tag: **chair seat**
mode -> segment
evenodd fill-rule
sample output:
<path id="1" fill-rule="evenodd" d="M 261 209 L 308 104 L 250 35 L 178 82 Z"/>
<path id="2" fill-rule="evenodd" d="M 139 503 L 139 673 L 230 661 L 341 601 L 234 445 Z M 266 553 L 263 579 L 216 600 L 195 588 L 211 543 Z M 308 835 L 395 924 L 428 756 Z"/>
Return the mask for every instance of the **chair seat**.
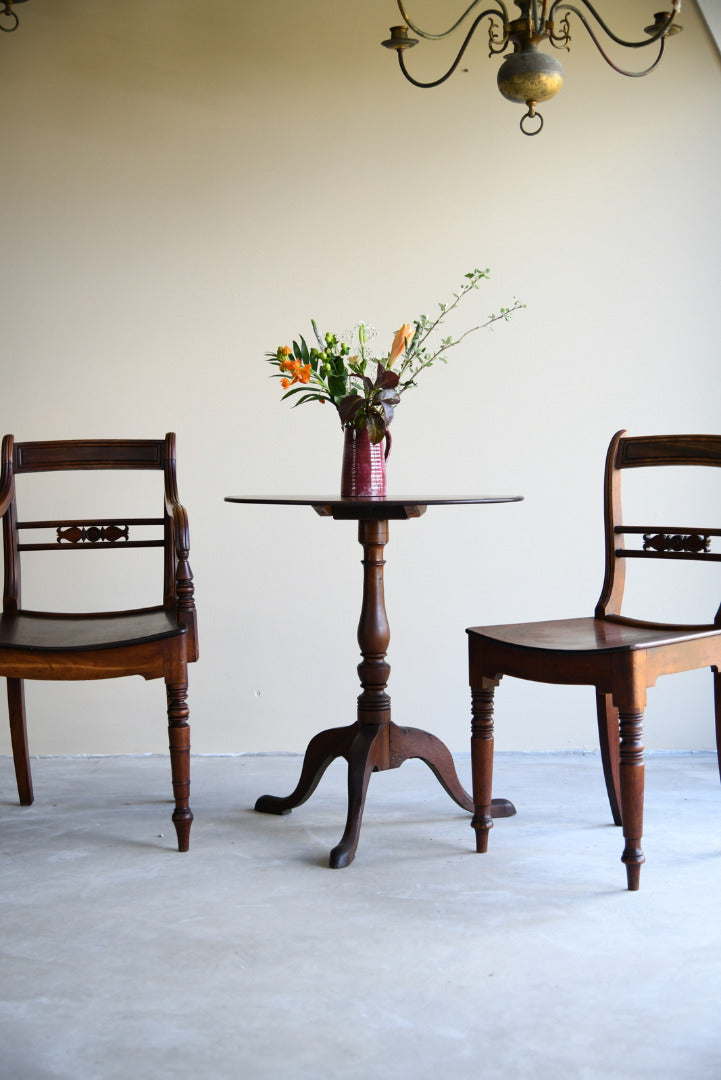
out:
<path id="1" fill-rule="evenodd" d="M 175 637 L 186 632 L 185 627 L 178 626 L 176 609 L 152 608 L 138 611 L 98 615 L 88 614 L 55 614 L 24 611 L 0 614 L 0 648 L 35 652 L 107 649 L 141 644 Z"/>
<path id="2" fill-rule="evenodd" d="M 689 627 L 686 631 L 677 626 L 666 629 L 639 624 L 586 617 L 582 618 L 525 623 L 470 627 L 467 632 L 477 637 L 535 652 L 554 651 L 564 653 L 609 653 L 652 648 L 697 638 L 721 636 L 721 628 L 707 627 Z"/>

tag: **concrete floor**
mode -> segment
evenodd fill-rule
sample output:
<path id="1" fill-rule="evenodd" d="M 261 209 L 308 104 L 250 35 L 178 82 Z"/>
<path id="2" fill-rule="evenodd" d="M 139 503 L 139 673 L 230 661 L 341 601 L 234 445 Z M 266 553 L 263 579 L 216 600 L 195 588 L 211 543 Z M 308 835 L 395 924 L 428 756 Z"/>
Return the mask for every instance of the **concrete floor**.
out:
<path id="1" fill-rule="evenodd" d="M 162 757 L 43 759 L 34 762 L 36 802 L 30 809 L 16 805 L 11 760 L 0 758 L 1 883 L 0 1074 L 3 1080 L 161 1080 L 195 1076 L 204 1080 L 496 1080 L 717 1080 L 721 1075 L 721 911 L 721 793 L 715 759 L 711 754 L 648 755 L 644 870 L 639 894 L 626 892 L 620 831 L 610 826 L 598 755 L 497 755 L 496 791 L 514 799 L 520 813 L 496 824 L 487 856 L 475 856 L 468 816 L 449 801 L 429 771 L 417 761 L 372 778 L 356 863 L 342 871 L 327 869 L 327 854 L 344 830 L 344 763 L 335 762 L 309 803 L 283 818 L 255 814 L 250 808 L 260 793 L 287 794 L 295 784 L 301 759 L 279 756 L 192 759 L 194 823 L 189 854 L 174 851 L 167 762 Z M 459 758 L 459 773 L 469 783 L 469 758 Z"/>

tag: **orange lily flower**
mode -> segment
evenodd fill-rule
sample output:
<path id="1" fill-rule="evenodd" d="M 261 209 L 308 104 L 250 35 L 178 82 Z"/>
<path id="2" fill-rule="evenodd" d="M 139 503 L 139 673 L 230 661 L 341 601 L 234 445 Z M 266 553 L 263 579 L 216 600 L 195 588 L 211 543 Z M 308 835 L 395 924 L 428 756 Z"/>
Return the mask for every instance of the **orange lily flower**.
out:
<path id="1" fill-rule="evenodd" d="M 406 323 L 402 325 L 395 335 L 391 349 L 387 366 L 390 367 L 402 352 L 405 350 L 412 339 L 415 331 L 411 324 Z"/>
<path id="2" fill-rule="evenodd" d="M 292 375 L 292 379 L 285 378 L 281 379 L 281 387 L 285 390 L 297 383 L 309 384 L 311 375 L 311 364 L 302 365 L 300 361 L 286 356 L 279 364 L 280 370 L 285 371 Z"/>

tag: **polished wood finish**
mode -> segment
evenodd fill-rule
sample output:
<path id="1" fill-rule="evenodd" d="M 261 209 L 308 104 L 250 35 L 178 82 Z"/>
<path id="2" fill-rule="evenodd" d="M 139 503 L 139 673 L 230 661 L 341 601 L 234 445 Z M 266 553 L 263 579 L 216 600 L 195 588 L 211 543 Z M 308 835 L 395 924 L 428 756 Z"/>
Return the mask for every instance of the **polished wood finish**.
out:
<path id="1" fill-rule="evenodd" d="M 284 797 L 263 794 L 256 802 L 256 811 L 284 815 L 310 798 L 331 761 L 343 756 L 348 763 L 348 810 L 344 834 L 330 853 L 329 864 L 332 868 L 343 868 L 353 862 L 358 844 L 366 795 L 371 773 L 400 767 L 404 761 L 414 758 L 424 761 L 450 797 L 465 810 L 473 812 L 473 801 L 460 783 L 451 754 L 440 738 L 419 729 L 397 726 L 391 719 L 391 701 L 386 689 L 391 669 L 386 658 L 390 632 L 384 597 L 384 551 L 389 535 L 389 520 L 406 520 L 423 516 L 428 505 L 474 504 L 519 501 L 519 496 L 470 496 L 457 499 L 368 499 L 302 496 L 298 497 L 228 497 L 228 502 L 312 506 L 320 516 L 358 521 L 358 539 L 363 549 L 363 594 L 357 636 L 362 658 L 357 668 L 362 691 L 357 700 L 357 720 L 353 724 L 320 732 L 309 742 L 295 791 Z M 514 815 L 514 806 L 506 799 L 494 799 L 490 811 L 496 817 Z"/>
<path id="2" fill-rule="evenodd" d="M 12 748 L 20 803 L 27 806 L 33 802 L 23 680 L 93 680 L 133 675 L 165 680 L 172 782 L 175 799 L 173 818 L 180 852 L 188 850 L 192 814 L 189 804 L 190 751 L 187 696 L 187 665 L 199 657 L 193 579 L 189 563 L 189 534 L 187 513 L 177 497 L 175 435 L 170 433 L 162 440 L 86 440 L 15 443 L 12 435 L 5 436 L 1 449 L 0 509 L 3 525 L 4 559 L 3 613 L 0 617 L 0 676 L 6 676 Z M 139 546 L 163 548 L 163 602 L 157 606 L 134 610 L 80 614 L 24 610 L 21 604 L 21 554 L 38 551 L 61 553 L 62 574 L 80 568 L 71 555 L 92 549 L 117 552 Z M 17 479 L 27 473 L 117 469 L 162 471 L 164 482 L 162 513 L 156 518 L 19 520 L 16 496 Z M 135 526 L 155 526 L 158 539 L 130 539 Z"/>
<path id="3" fill-rule="evenodd" d="M 476 851 L 486 852 L 492 820 L 489 811 L 492 784 L 494 691 L 504 675 L 553 684 L 587 684 L 595 687 L 599 735 L 606 785 L 614 823 L 622 824 L 625 843 L 622 860 L 626 866 L 628 889 L 638 890 L 644 854 L 642 848 L 644 777 L 643 723 L 647 689 L 662 675 L 705 667 L 713 670 L 717 744 L 721 773 L 721 607 L 711 623 L 690 626 L 652 622 L 624 617 L 621 612 L 627 559 L 651 559 L 711 561 L 719 557 L 710 551 L 711 537 L 721 535 L 720 529 L 658 525 L 624 525 L 622 517 L 621 480 L 623 469 L 686 465 L 721 467 L 721 436 L 695 435 L 629 437 L 622 430 L 613 437 L 607 454 L 604 486 L 605 578 L 593 617 L 468 628 L 469 668 L 472 702 L 472 763 Z"/>
<path id="4" fill-rule="evenodd" d="M 522 501 L 522 496 L 472 495 L 445 497 L 411 495 L 391 497 L 342 497 L 329 495 L 282 496 L 229 496 L 224 500 L 231 503 L 280 506 L 312 506 L 319 516 L 331 517 L 337 520 L 405 520 L 422 516 L 428 507 L 506 503 Z"/>

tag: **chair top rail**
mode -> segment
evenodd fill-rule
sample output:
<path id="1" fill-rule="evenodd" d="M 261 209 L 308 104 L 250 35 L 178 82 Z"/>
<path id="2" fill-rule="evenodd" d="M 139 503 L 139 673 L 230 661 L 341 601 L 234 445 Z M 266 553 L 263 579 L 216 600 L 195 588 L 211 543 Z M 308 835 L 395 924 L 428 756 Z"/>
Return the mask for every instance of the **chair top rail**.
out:
<path id="1" fill-rule="evenodd" d="M 687 434 L 676 435 L 645 436 L 637 437 L 623 437 L 619 440 L 614 463 L 615 469 L 668 465 L 692 465 L 721 467 L 721 435 Z"/>
<path id="2" fill-rule="evenodd" d="M 16 474 L 68 470 L 143 469 L 163 469 L 165 465 L 165 440 L 71 440 L 15 443 L 13 450 L 13 467 Z"/>

